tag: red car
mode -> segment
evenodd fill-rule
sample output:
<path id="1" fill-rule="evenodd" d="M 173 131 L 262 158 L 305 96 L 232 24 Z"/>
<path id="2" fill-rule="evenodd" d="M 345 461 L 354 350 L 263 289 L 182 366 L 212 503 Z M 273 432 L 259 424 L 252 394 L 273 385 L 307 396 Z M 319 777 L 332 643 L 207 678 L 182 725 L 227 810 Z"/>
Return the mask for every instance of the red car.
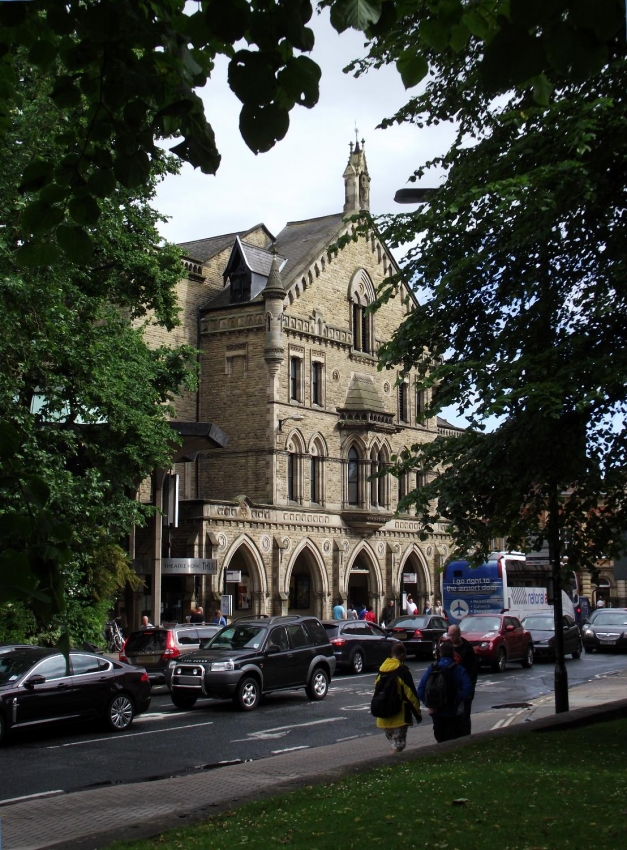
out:
<path id="1" fill-rule="evenodd" d="M 463 618 L 459 624 L 462 635 L 472 646 L 480 664 L 490 665 L 495 673 L 504 672 L 508 662 L 520 662 L 523 668 L 531 668 L 533 664 L 533 645 L 531 633 L 525 629 L 517 618 L 508 614 L 472 614 Z"/>

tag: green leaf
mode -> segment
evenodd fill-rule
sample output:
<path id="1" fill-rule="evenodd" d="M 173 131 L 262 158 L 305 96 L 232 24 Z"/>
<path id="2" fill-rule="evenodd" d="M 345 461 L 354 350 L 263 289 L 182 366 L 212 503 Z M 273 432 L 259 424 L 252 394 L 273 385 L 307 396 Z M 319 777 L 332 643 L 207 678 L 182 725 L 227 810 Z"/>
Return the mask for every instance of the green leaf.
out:
<path id="1" fill-rule="evenodd" d="M 57 206 L 52 206 L 45 201 L 38 199 L 26 207 L 22 214 L 22 225 L 25 230 L 32 233 L 43 233 L 51 230 L 57 226 L 64 218 L 64 213 L 63 209 Z"/>
<path id="2" fill-rule="evenodd" d="M 275 99 L 277 83 L 274 70 L 274 54 L 268 54 L 264 52 L 254 52 L 243 50 L 237 52 L 229 64 L 228 73 L 229 86 L 243 104 L 254 105 L 270 104 Z"/>
<path id="3" fill-rule="evenodd" d="M 114 174 L 123 186 L 130 188 L 135 188 L 142 185 L 149 173 L 150 169 L 150 161 L 147 155 L 144 151 L 137 151 L 134 155 L 130 156 L 120 155 L 116 157 L 113 166 Z"/>
<path id="4" fill-rule="evenodd" d="M 81 101 L 81 93 L 79 89 L 75 84 L 73 78 L 68 76 L 60 76 L 57 80 L 50 96 L 59 108 L 72 108 L 78 106 Z"/>
<path id="5" fill-rule="evenodd" d="M 464 14 L 461 20 L 468 28 L 472 34 L 481 39 L 485 38 L 488 34 L 490 29 L 489 23 L 481 12 L 477 10 L 473 10 Z"/>
<path id="6" fill-rule="evenodd" d="M 51 67 L 58 55 L 58 49 L 56 44 L 49 40 L 39 40 L 29 49 L 29 60 L 35 65 L 45 70 Z"/>
<path id="7" fill-rule="evenodd" d="M 428 73 L 429 67 L 427 59 L 413 50 L 409 49 L 402 52 L 397 61 L 396 66 L 401 76 L 402 81 L 406 89 L 416 86 Z"/>
<path id="8" fill-rule="evenodd" d="M 465 24 L 461 24 L 457 25 L 454 25 L 451 29 L 450 45 L 455 52 L 461 52 L 467 45 L 470 35 L 470 31 Z"/>
<path id="9" fill-rule="evenodd" d="M 90 193 L 98 197 L 104 198 L 112 195 L 115 190 L 117 183 L 115 175 L 112 169 L 99 169 L 90 175 L 87 182 L 87 188 Z"/>
<path id="10" fill-rule="evenodd" d="M 380 20 L 382 9 L 382 0 L 336 0 L 331 9 L 330 19 L 333 26 L 340 33 L 350 27 L 364 32 L 372 25 L 376 24 Z"/>
<path id="11" fill-rule="evenodd" d="M 207 25 L 214 36 L 228 44 L 233 44 L 243 38 L 250 22 L 250 7 L 246 0 L 209 0 L 205 15 Z"/>
<path id="12" fill-rule="evenodd" d="M 494 39 L 486 46 L 483 61 L 480 67 L 481 76 L 488 90 L 493 92 L 504 91 L 512 85 L 525 83 L 530 79 L 543 72 L 546 59 L 543 46 L 539 38 L 518 27 L 504 23 Z"/>
<path id="13" fill-rule="evenodd" d="M 56 232 L 57 240 L 65 255 L 72 262 L 81 265 L 86 265 L 91 261 L 93 254 L 93 242 L 91 237 L 82 227 L 69 225 L 62 225 L 58 227 Z"/>
<path id="14" fill-rule="evenodd" d="M 69 202 L 68 209 L 72 218 L 77 224 L 84 225 L 92 225 L 96 224 L 101 215 L 101 211 L 97 201 L 92 197 L 88 195 L 82 197 L 74 198 Z"/>
<path id="15" fill-rule="evenodd" d="M 294 101 L 308 108 L 312 107 L 317 103 L 319 95 L 319 83 L 321 71 L 318 65 L 306 56 L 300 56 L 290 60 L 278 75 L 278 83 Z"/>
<path id="16" fill-rule="evenodd" d="M 289 127 L 289 113 L 274 104 L 264 106 L 255 106 L 243 105 L 240 115 L 240 130 L 242 137 L 250 149 L 255 153 L 265 152 L 271 149 L 275 143 L 284 137 Z"/>
<path id="17" fill-rule="evenodd" d="M 441 52 L 445 50 L 449 45 L 451 38 L 451 27 L 443 20 L 439 18 L 434 18 L 425 20 L 420 23 L 419 30 L 421 38 L 431 47 L 435 50 Z"/>
<path id="18" fill-rule="evenodd" d="M 51 162 L 42 160 L 36 160 L 28 165 L 24 170 L 21 183 L 18 188 L 19 193 L 24 193 L 30 191 L 36 191 L 46 184 L 51 180 L 55 165 Z"/>
<path id="19" fill-rule="evenodd" d="M 28 241 L 15 252 L 15 260 L 17 265 L 30 268 L 42 266 L 50 266 L 56 264 L 59 260 L 61 255 L 57 246 L 51 242 L 33 241 Z"/>

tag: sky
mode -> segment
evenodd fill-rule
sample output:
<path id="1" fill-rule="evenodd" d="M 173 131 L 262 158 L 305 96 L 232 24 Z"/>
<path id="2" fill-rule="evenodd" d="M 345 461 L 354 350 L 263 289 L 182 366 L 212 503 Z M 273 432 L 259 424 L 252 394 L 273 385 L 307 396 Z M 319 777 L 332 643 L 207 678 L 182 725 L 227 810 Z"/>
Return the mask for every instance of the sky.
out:
<path id="1" fill-rule="evenodd" d="M 244 229 L 263 221 L 275 236 L 288 221 L 312 218 L 341 211 L 344 201 L 343 174 L 349 155 L 349 142 L 354 141 L 356 125 L 360 141 L 364 137 L 371 184 L 371 212 L 378 214 L 403 210 L 392 201 L 396 190 L 405 186 L 414 169 L 435 154 L 442 152 L 453 133 L 450 126 L 420 130 L 406 125 L 376 131 L 376 125 L 410 99 L 395 68 L 386 68 L 368 73 L 357 80 L 341 71 L 352 59 L 364 55 L 364 35 L 351 30 L 339 35 L 332 29 L 326 10 L 320 17 L 314 13 L 311 23 L 317 42 L 310 56 L 322 69 L 319 103 L 310 110 L 296 105 L 290 113 L 290 127 L 286 137 L 267 153 L 254 155 L 241 139 L 238 126 L 240 102 L 227 86 L 228 61 L 222 57 L 201 95 L 223 160 L 215 176 L 204 175 L 185 164 L 180 175 L 168 177 L 158 192 L 157 208 L 170 219 L 161 232 L 169 241 L 184 242 Z"/>

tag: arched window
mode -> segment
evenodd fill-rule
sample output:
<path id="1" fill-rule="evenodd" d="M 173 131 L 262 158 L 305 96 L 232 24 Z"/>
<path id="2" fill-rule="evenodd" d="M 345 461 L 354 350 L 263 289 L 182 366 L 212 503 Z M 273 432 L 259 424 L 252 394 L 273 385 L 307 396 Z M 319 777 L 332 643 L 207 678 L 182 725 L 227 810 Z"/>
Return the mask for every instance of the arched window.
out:
<path id="1" fill-rule="evenodd" d="M 310 465 L 310 501 L 317 504 L 321 502 L 321 458 L 315 456 L 311 456 Z"/>
<path id="2" fill-rule="evenodd" d="M 368 305 L 372 304 L 375 298 L 375 291 L 371 280 L 365 269 L 360 269 L 353 276 L 350 283 L 348 297 L 351 307 L 351 327 L 353 338 L 353 350 L 370 354 L 374 353 L 374 338 L 373 315 L 367 312 Z"/>
<path id="3" fill-rule="evenodd" d="M 379 507 L 388 507 L 388 501 L 386 492 L 387 476 L 382 476 L 377 479 L 378 493 L 378 503 Z M 386 467 L 386 460 L 383 451 L 379 452 L 377 463 L 379 472 Z"/>
<path id="4" fill-rule="evenodd" d="M 351 505 L 359 505 L 359 457 L 356 450 L 353 446 L 348 453 L 347 488 L 347 502 Z"/>
<path id="5" fill-rule="evenodd" d="M 286 447 L 288 452 L 286 462 L 286 496 L 288 502 L 294 502 L 302 504 L 304 488 L 303 483 L 303 470 L 304 448 L 301 435 L 294 431 L 289 440 Z"/>
<path id="6" fill-rule="evenodd" d="M 297 501 L 297 458 L 293 453 L 289 453 L 287 460 L 287 495 L 288 501 L 294 502 Z"/>

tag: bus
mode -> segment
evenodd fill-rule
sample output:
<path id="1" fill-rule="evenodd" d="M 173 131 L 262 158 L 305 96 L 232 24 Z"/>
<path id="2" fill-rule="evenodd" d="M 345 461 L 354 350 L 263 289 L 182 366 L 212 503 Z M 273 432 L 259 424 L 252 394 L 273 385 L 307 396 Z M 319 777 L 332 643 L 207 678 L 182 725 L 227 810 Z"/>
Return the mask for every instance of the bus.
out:
<path id="1" fill-rule="evenodd" d="M 442 603 L 450 623 L 457 623 L 468 614 L 499 613 L 507 610 L 520 619 L 530 614 L 552 610 L 547 594 L 547 582 L 551 574 L 550 566 L 534 563 L 528 563 L 525 555 L 521 553 L 494 552 L 485 563 L 473 568 L 467 560 L 453 561 L 446 565 L 442 574 Z M 575 612 L 570 596 L 562 591 L 563 611 L 574 618 Z"/>

